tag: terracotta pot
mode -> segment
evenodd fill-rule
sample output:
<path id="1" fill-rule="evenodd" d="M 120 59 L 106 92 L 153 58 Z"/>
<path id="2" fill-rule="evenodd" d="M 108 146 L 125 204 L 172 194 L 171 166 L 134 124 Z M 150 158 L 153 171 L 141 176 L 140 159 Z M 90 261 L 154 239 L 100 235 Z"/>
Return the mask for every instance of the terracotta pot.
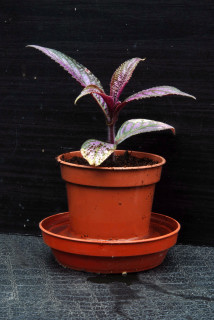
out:
<path id="1" fill-rule="evenodd" d="M 70 235 L 84 239 L 102 239 L 106 240 L 129 239 L 142 239 L 149 236 L 149 230 L 155 185 L 160 179 L 162 167 L 165 162 L 165 159 L 157 155 L 140 152 L 132 152 L 132 155 L 140 158 L 145 157 L 152 159 L 159 163 L 150 166 L 132 167 L 108 167 L 104 168 L 100 167 L 93 167 L 78 165 L 66 162 L 69 159 L 74 156 L 81 156 L 80 151 L 59 155 L 56 160 L 60 163 L 62 178 L 66 181 L 69 215 L 70 213 L 68 231 Z M 123 154 L 124 150 L 117 150 L 115 154 Z"/>

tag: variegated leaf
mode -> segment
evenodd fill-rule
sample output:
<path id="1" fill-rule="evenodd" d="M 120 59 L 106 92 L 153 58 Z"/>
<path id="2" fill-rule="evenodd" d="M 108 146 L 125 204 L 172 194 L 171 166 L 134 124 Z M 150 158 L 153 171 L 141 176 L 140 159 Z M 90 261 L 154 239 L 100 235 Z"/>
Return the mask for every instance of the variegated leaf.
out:
<path id="1" fill-rule="evenodd" d="M 26 47 L 32 47 L 42 52 L 48 56 L 53 60 L 56 62 L 65 69 L 68 73 L 72 75 L 72 77 L 76 79 L 82 86 L 86 86 L 92 84 L 99 86 L 102 90 L 102 86 L 99 80 L 85 67 L 76 61 L 75 59 L 71 58 L 63 53 L 53 49 L 48 48 L 35 45 L 29 45 Z"/>
<path id="2" fill-rule="evenodd" d="M 81 91 L 80 95 L 76 98 L 75 103 L 76 104 L 79 99 L 84 96 L 90 94 L 96 94 L 101 96 L 107 105 L 110 110 L 113 107 L 114 103 L 113 99 L 112 97 L 107 95 L 98 87 L 94 85 L 90 85 L 86 87 Z"/>
<path id="3" fill-rule="evenodd" d="M 122 64 L 119 67 L 114 73 L 111 79 L 110 86 L 110 94 L 113 98 L 115 102 L 117 102 L 121 93 L 131 77 L 133 72 L 140 61 L 146 60 L 144 59 L 137 58 L 133 58 L 131 59 L 126 61 Z"/>
<path id="4" fill-rule="evenodd" d="M 85 67 L 79 63 L 74 59 L 56 50 L 48 48 L 35 45 L 29 45 L 26 47 L 32 47 L 44 53 L 61 66 L 76 80 L 84 87 L 92 84 L 97 86 L 103 90 L 102 86 L 99 80 Z M 93 94 L 94 99 L 95 99 L 102 109 L 108 119 L 110 119 L 108 109 L 106 104 L 102 97 L 96 94 Z"/>
<path id="5" fill-rule="evenodd" d="M 143 90 L 137 93 L 136 93 L 129 97 L 124 100 L 124 103 L 130 102 L 131 101 L 145 98 L 158 97 L 164 96 L 167 95 L 178 95 L 190 97 L 194 99 L 196 99 L 195 97 L 186 93 L 181 91 L 178 89 L 174 87 L 168 86 L 160 86 L 158 87 L 154 87 L 149 89 Z"/>
<path id="6" fill-rule="evenodd" d="M 89 163 L 90 165 L 94 166 L 98 166 L 112 154 L 116 148 L 116 145 L 100 141 L 94 139 L 90 139 L 86 141 L 85 141 L 82 146 L 80 151 L 84 159 L 86 159 Z"/>
<path id="7" fill-rule="evenodd" d="M 143 119 L 133 119 L 125 122 L 119 129 L 115 138 L 115 144 L 117 144 L 117 145 L 126 139 L 134 135 L 135 135 L 146 132 L 157 131 L 169 129 L 174 133 L 175 133 L 175 129 L 171 126 L 167 124 L 164 123 L 151 120 Z"/>

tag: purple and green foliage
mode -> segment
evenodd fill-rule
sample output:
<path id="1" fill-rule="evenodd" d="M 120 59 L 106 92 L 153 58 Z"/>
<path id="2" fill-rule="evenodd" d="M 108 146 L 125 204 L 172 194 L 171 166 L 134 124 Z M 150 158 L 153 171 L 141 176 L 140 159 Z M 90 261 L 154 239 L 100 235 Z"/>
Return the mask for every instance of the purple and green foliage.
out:
<path id="1" fill-rule="evenodd" d="M 121 94 L 131 77 L 138 63 L 145 60 L 140 58 L 133 58 L 124 62 L 116 70 L 112 76 L 110 84 L 110 95 L 106 94 L 99 80 L 86 68 L 75 60 L 60 52 L 55 50 L 35 45 L 28 46 L 35 48 L 41 51 L 60 65 L 78 81 L 84 88 L 78 97 L 76 98 L 75 103 L 82 97 L 89 94 L 93 96 L 104 113 L 108 129 L 108 143 L 92 139 L 87 140 L 82 146 L 81 149 L 82 156 L 88 161 L 90 165 L 98 166 L 113 153 L 119 143 L 132 136 L 140 133 L 160 130 L 171 129 L 173 133 L 175 132 L 174 128 L 164 123 L 151 120 L 141 119 L 134 119 L 126 121 L 120 128 L 116 136 L 115 135 L 115 124 L 118 118 L 119 113 L 126 104 L 132 101 L 142 99 L 154 97 L 159 97 L 167 95 L 178 95 L 190 97 L 195 99 L 195 97 L 170 86 L 163 86 L 155 87 L 138 92 L 130 96 L 121 102 L 119 99 Z"/>

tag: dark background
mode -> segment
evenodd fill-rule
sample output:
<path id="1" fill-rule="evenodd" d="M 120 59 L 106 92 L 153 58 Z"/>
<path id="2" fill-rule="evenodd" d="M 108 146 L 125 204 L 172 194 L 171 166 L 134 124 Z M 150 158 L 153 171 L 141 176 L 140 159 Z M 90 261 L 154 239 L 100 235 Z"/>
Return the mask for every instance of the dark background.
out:
<path id="1" fill-rule="evenodd" d="M 1 204 L 0 213 L 0 231 L 31 234 L 39 234 L 38 222 L 47 215 L 67 211 L 65 187 L 61 179 L 58 165 L 54 157 L 64 152 L 79 149 L 82 143 L 89 138 L 106 139 L 106 133 L 104 116 L 92 98 L 88 96 L 80 100 L 76 107 L 72 104 L 81 90 L 80 85 L 60 67 L 43 54 L 31 48 L 24 48 L 28 44 L 35 44 L 59 50 L 76 59 L 94 73 L 101 81 L 107 92 L 112 72 L 124 61 L 133 57 L 147 57 L 146 61 L 139 64 L 130 82 L 124 91 L 124 97 L 140 90 L 159 85 L 170 85 L 196 96 L 197 100 L 173 96 L 143 100 L 130 103 L 121 113 L 118 126 L 130 118 L 146 118 L 165 122 L 175 127 L 177 132 L 175 137 L 169 132 L 151 133 L 130 138 L 121 144 L 121 148 L 157 153 L 165 157 L 167 161 L 163 171 L 161 182 L 157 185 L 153 211 L 177 218 L 182 225 L 179 241 L 185 243 L 211 245 L 213 237 L 213 171 L 212 166 L 214 158 L 213 135 L 214 106 L 213 97 L 214 67 L 213 69 L 214 6 L 212 1 L 157 0 L 107 1 L 55 1 L 3 1 L 0 5 L 0 119 L 1 126 L 0 137 L 1 166 L 0 189 Z"/>

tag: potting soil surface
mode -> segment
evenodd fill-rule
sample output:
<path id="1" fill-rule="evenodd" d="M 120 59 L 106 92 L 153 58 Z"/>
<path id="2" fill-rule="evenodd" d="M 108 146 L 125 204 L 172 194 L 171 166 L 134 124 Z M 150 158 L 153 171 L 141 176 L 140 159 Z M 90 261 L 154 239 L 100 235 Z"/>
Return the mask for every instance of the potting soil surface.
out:
<path id="1" fill-rule="evenodd" d="M 100 319 L 113 320 L 208 320 L 214 319 L 214 248 L 185 245 L 178 245 L 170 249 L 164 263 L 155 269 L 134 274 L 122 275 L 99 275 L 65 269 L 56 263 L 49 248 L 45 245 L 40 237 L 17 235 L 0 234 L 0 319 L 5 320 L 92 320 Z"/>

